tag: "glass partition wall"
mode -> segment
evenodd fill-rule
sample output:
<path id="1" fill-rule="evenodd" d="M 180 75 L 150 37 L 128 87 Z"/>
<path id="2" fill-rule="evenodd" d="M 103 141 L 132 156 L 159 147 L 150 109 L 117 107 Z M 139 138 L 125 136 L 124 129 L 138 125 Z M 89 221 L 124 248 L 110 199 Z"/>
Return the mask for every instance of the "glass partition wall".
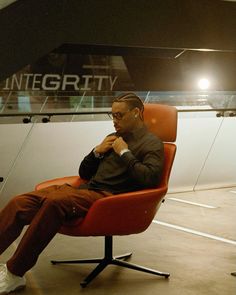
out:
<path id="1" fill-rule="evenodd" d="M 110 111 L 113 98 L 122 92 L 116 91 L 108 93 L 96 92 L 85 92 L 81 93 L 71 92 L 60 92 L 54 93 L 39 91 L 13 91 L 7 92 L 2 91 L 0 94 L 0 123 L 19 123 L 23 122 L 27 123 L 27 117 L 32 122 L 41 122 L 42 120 L 47 123 L 47 119 L 53 122 L 74 121 L 80 121 L 109 120 L 108 114 Z M 176 106 L 179 112 L 192 112 L 215 111 L 217 116 L 236 116 L 236 92 L 228 91 L 207 91 L 209 92 L 197 91 L 192 92 L 176 91 L 161 92 L 155 91 L 135 91 L 136 94 L 140 96 L 144 103 L 154 103 L 171 105 Z"/>

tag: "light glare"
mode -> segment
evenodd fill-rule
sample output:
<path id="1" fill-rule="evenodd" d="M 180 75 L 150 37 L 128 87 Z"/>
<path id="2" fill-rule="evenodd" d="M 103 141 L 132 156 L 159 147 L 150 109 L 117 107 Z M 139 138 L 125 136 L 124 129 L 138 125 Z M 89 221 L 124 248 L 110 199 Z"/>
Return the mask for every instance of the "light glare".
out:
<path id="1" fill-rule="evenodd" d="M 198 85 L 201 90 L 205 90 L 209 88 L 210 83 L 208 79 L 204 78 L 203 78 L 199 80 Z"/>

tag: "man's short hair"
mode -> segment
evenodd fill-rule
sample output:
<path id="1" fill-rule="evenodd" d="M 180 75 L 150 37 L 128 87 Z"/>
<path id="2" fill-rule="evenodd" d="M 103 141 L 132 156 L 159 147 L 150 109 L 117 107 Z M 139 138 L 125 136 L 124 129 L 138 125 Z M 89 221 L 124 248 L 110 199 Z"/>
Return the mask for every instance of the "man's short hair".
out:
<path id="1" fill-rule="evenodd" d="M 128 105 L 130 110 L 131 110 L 137 107 L 138 109 L 139 107 L 140 111 L 141 119 L 143 119 L 143 115 L 144 107 L 143 101 L 134 93 L 130 93 L 125 93 L 120 95 L 113 100 L 113 102 L 124 102 Z"/>

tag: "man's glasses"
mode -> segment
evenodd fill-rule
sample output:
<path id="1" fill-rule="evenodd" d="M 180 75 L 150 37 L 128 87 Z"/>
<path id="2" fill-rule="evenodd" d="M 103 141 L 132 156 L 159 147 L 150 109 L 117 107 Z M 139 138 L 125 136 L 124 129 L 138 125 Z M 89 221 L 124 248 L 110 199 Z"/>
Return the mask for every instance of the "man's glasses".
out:
<path id="1" fill-rule="evenodd" d="M 129 110 L 125 112 L 120 112 L 110 113 L 108 114 L 111 119 L 114 120 L 115 119 L 119 121 L 120 120 L 122 120 L 126 113 L 127 115 L 127 113 L 131 111 Z"/>

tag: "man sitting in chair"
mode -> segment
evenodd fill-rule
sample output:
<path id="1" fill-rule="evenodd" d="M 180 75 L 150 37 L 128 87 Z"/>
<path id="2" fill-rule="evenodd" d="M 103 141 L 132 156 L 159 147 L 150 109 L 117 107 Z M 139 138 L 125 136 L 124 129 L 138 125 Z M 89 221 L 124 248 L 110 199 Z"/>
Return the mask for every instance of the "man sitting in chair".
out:
<path id="1" fill-rule="evenodd" d="M 87 155 L 80 164 L 79 171 L 80 177 L 89 181 L 78 188 L 67 185 L 55 185 L 36 191 L 16 196 L 0 211 L 0 255 L 17 239 L 25 225 L 29 225 L 14 254 L 6 263 L 0 265 L 0 294 L 5 294 L 25 286 L 24 274 L 34 266 L 40 254 L 59 230 L 62 225 L 73 218 L 84 217 L 91 206 L 96 200 L 115 194 L 147 188 L 155 187 L 161 175 L 164 161 L 164 151 L 162 141 L 153 134 L 148 132 L 143 120 L 144 105 L 139 97 L 132 93 L 128 93 L 119 96 L 113 101 L 111 114 L 116 132 L 108 136 Z"/>

